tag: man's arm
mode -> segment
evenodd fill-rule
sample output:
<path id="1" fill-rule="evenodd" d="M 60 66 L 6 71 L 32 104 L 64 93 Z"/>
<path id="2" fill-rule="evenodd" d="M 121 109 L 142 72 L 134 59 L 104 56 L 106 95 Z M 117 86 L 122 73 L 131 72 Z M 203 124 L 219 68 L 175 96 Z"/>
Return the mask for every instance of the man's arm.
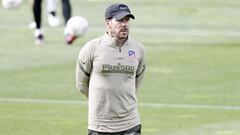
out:
<path id="1" fill-rule="evenodd" d="M 80 91 L 81 92 L 87 97 L 88 97 L 89 85 L 90 73 L 91 75 L 92 67 L 91 52 L 89 51 L 93 50 L 90 48 L 88 44 L 86 44 L 81 50 L 78 57 L 76 67 L 76 86 Z"/>
<path id="2" fill-rule="evenodd" d="M 145 73 L 146 63 L 146 53 L 145 48 L 142 48 L 141 56 L 138 67 L 136 74 L 136 83 L 135 81 L 136 85 L 135 83 L 136 87 L 136 91 L 137 90 L 141 83 L 143 79 Z"/>

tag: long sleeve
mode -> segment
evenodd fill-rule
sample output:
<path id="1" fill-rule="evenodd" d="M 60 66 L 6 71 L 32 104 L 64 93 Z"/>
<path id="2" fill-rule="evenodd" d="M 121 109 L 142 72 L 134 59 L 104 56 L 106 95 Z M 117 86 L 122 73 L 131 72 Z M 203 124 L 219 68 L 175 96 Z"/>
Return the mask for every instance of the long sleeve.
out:
<path id="1" fill-rule="evenodd" d="M 138 68 L 136 74 L 136 90 L 137 90 L 141 83 L 143 79 L 145 73 L 146 63 L 146 52 L 144 46 L 141 51 L 141 55 L 142 57 L 140 59 Z"/>
<path id="2" fill-rule="evenodd" d="M 91 55 L 92 53 L 90 52 L 91 50 L 90 46 L 87 43 L 81 50 L 78 57 L 76 67 L 76 86 L 80 91 L 81 92 L 87 97 L 88 97 L 89 86 L 89 82 L 90 76 L 92 69 L 92 64 Z"/>

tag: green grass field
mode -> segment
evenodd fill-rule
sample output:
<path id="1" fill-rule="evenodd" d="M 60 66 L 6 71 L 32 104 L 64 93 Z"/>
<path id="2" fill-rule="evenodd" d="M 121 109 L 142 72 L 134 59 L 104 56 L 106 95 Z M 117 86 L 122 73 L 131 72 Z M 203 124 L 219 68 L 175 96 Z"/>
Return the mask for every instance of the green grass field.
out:
<path id="1" fill-rule="evenodd" d="M 174 0 L 122 0 L 129 5 L 137 19 L 131 22 L 131 36 L 144 44 L 147 50 L 147 72 L 138 94 L 139 104 L 139 110 L 141 117 L 143 135 L 240 135 L 240 27 L 240 4 L 238 0 L 186 0 L 182 1 Z M 118 0 L 72 0 L 73 16 L 81 15 L 87 18 L 90 24 L 89 31 L 84 37 L 77 39 L 73 46 L 66 46 L 63 37 L 63 26 L 52 28 L 48 26 L 47 21 L 45 3 L 43 10 L 43 28 L 45 36 L 45 44 L 41 46 L 34 45 L 33 29 L 29 29 L 28 25 L 32 20 L 31 3 L 26 0 L 20 8 L 15 10 L 8 10 L 0 8 L 0 102 L 0 135 L 87 135 L 87 100 L 75 87 L 75 65 L 78 53 L 84 43 L 93 38 L 103 35 L 105 30 L 103 18 L 105 7 Z M 58 15 L 62 18 L 60 1 Z"/>

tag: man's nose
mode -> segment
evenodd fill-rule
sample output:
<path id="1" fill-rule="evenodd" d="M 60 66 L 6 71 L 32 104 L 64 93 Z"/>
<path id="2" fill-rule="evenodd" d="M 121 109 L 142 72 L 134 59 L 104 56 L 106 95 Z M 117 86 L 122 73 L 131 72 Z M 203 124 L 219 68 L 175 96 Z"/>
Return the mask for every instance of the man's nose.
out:
<path id="1" fill-rule="evenodd" d="M 122 26 L 127 26 L 127 21 L 123 21 L 122 24 Z"/>

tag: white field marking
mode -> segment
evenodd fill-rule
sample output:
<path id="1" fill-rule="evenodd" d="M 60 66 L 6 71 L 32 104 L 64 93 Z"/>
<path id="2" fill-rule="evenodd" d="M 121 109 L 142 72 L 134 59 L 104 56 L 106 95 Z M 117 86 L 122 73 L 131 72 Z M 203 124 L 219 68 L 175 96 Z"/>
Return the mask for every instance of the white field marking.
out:
<path id="1" fill-rule="evenodd" d="M 35 99 L 25 98 L 27 99 L 21 98 L 0 98 L 0 102 L 14 102 L 29 103 L 33 103 L 48 104 L 78 104 L 87 105 L 87 101 L 70 100 L 58 100 L 42 99 Z"/>
<path id="2" fill-rule="evenodd" d="M 229 110 L 240 110 L 240 106 L 233 106 L 209 105 L 202 105 L 180 104 L 156 103 L 138 103 L 138 105 L 144 107 L 161 108 L 177 108 L 194 109 L 212 109 Z M 17 98 L 0 98 L 0 103 L 3 102 L 11 102 L 28 103 L 46 104 L 76 104 L 87 105 L 87 101 L 73 100 L 59 100 L 41 99 L 33 99 L 27 98 L 29 99 Z"/>

